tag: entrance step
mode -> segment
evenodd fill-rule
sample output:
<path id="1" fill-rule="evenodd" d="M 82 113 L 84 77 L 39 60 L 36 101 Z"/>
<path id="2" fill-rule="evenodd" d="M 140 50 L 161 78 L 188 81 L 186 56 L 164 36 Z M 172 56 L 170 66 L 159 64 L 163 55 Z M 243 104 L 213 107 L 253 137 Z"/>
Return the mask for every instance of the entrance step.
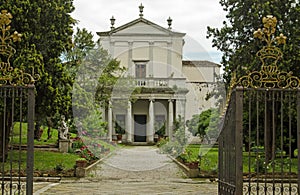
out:
<path id="1" fill-rule="evenodd" d="M 127 145 L 138 146 L 151 146 L 155 145 L 154 141 L 153 143 L 143 142 L 133 142 Z"/>

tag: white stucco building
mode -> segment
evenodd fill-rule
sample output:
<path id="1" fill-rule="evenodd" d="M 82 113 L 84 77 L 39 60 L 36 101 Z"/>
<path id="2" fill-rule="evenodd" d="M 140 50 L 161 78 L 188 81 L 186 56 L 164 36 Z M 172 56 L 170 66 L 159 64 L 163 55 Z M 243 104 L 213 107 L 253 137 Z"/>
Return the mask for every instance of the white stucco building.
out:
<path id="1" fill-rule="evenodd" d="M 104 48 L 108 50 L 111 56 L 118 59 L 123 67 L 127 69 L 124 79 L 120 79 L 114 89 L 108 110 L 106 112 L 106 120 L 108 121 L 109 139 L 112 139 L 116 131 L 117 126 L 122 128 L 126 131 L 122 141 L 131 142 L 153 142 L 156 134 L 161 133 L 161 127 L 165 127 L 164 135 L 172 138 L 173 132 L 173 122 L 180 116 L 185 119 L 191 118 L 193 114 L 199 114 L 201 111 L 211 107 L 212 103 L 204 100 L 206 93 L 210 90 L 212 85 L 216 82 L 215 76 L 219 74 L 220 70 L 220 66 L 214 63 L 206 61 L 183 61 L 184 33 L 176 32 L 172 30 L 172 20 L 168 18 L 166 28 L 156 24 L 144 18 L 142 5 L 141 4 L 139 18 L 118 27 L 114 27 L 115 18 L 111 18 L 111 30 L 103 32 L 96 32 L 100 37 L 101 43 Z"/>

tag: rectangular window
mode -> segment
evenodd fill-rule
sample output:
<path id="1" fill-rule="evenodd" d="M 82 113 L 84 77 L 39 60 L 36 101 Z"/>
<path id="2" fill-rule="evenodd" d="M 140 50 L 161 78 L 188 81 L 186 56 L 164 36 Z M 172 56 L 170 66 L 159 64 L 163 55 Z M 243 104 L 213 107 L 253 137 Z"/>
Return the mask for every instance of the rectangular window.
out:
<path id="1" fill-rule="evenodd" d="M 146 64 L 144 63 L 136 63 L 135 66 L 135 74 L 136 78 L 146 78 Z"/>

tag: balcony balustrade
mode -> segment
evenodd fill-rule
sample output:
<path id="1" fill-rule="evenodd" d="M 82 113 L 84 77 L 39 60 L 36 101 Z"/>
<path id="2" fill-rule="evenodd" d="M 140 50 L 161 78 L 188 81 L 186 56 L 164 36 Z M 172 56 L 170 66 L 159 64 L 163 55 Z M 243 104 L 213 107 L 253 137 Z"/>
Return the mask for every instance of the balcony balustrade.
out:
<path id="1" fill-rule="evenodd" d="M 185 84 L 186 80 L 185 78 L 134 78 L 133 80 L 135 84 L 136 87 L 156 88 L 168 88 L 166 87 L 172 88 L 176 86 L 178 88 L 185 88 Z"/>

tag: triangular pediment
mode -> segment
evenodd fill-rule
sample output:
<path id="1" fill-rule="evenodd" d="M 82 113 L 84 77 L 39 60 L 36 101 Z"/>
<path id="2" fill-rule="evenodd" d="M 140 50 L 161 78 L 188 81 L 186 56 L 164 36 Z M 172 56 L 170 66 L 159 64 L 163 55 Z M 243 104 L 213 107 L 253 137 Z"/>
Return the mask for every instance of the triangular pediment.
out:
<path id="1" fill-rule="evenodd" d="M 110 35 L 131 35 L 129 34 L 136 35 L 169 35 L 183 36 L 186 34 L 184 33 L 175 32 L 169 29 L 160 26 L 150 21 L 143 18 L 140 18 L 133 21 L 116 28 L 112 29 L 111 31 L 103 32 L 98 32 L 97 34 L 101 36 Z"/>
<path id="2" fill-rule="evenodd" d="M 164 34 L 166 35 L 170 33 L 164 29 L 156 27 L 156 26 L 149 24 L 146 23 L 142 21 L 141 21 L 129 26 L 116 32 L 115 31 L 115 35 L 122 34 L 156 34 Z"/>

